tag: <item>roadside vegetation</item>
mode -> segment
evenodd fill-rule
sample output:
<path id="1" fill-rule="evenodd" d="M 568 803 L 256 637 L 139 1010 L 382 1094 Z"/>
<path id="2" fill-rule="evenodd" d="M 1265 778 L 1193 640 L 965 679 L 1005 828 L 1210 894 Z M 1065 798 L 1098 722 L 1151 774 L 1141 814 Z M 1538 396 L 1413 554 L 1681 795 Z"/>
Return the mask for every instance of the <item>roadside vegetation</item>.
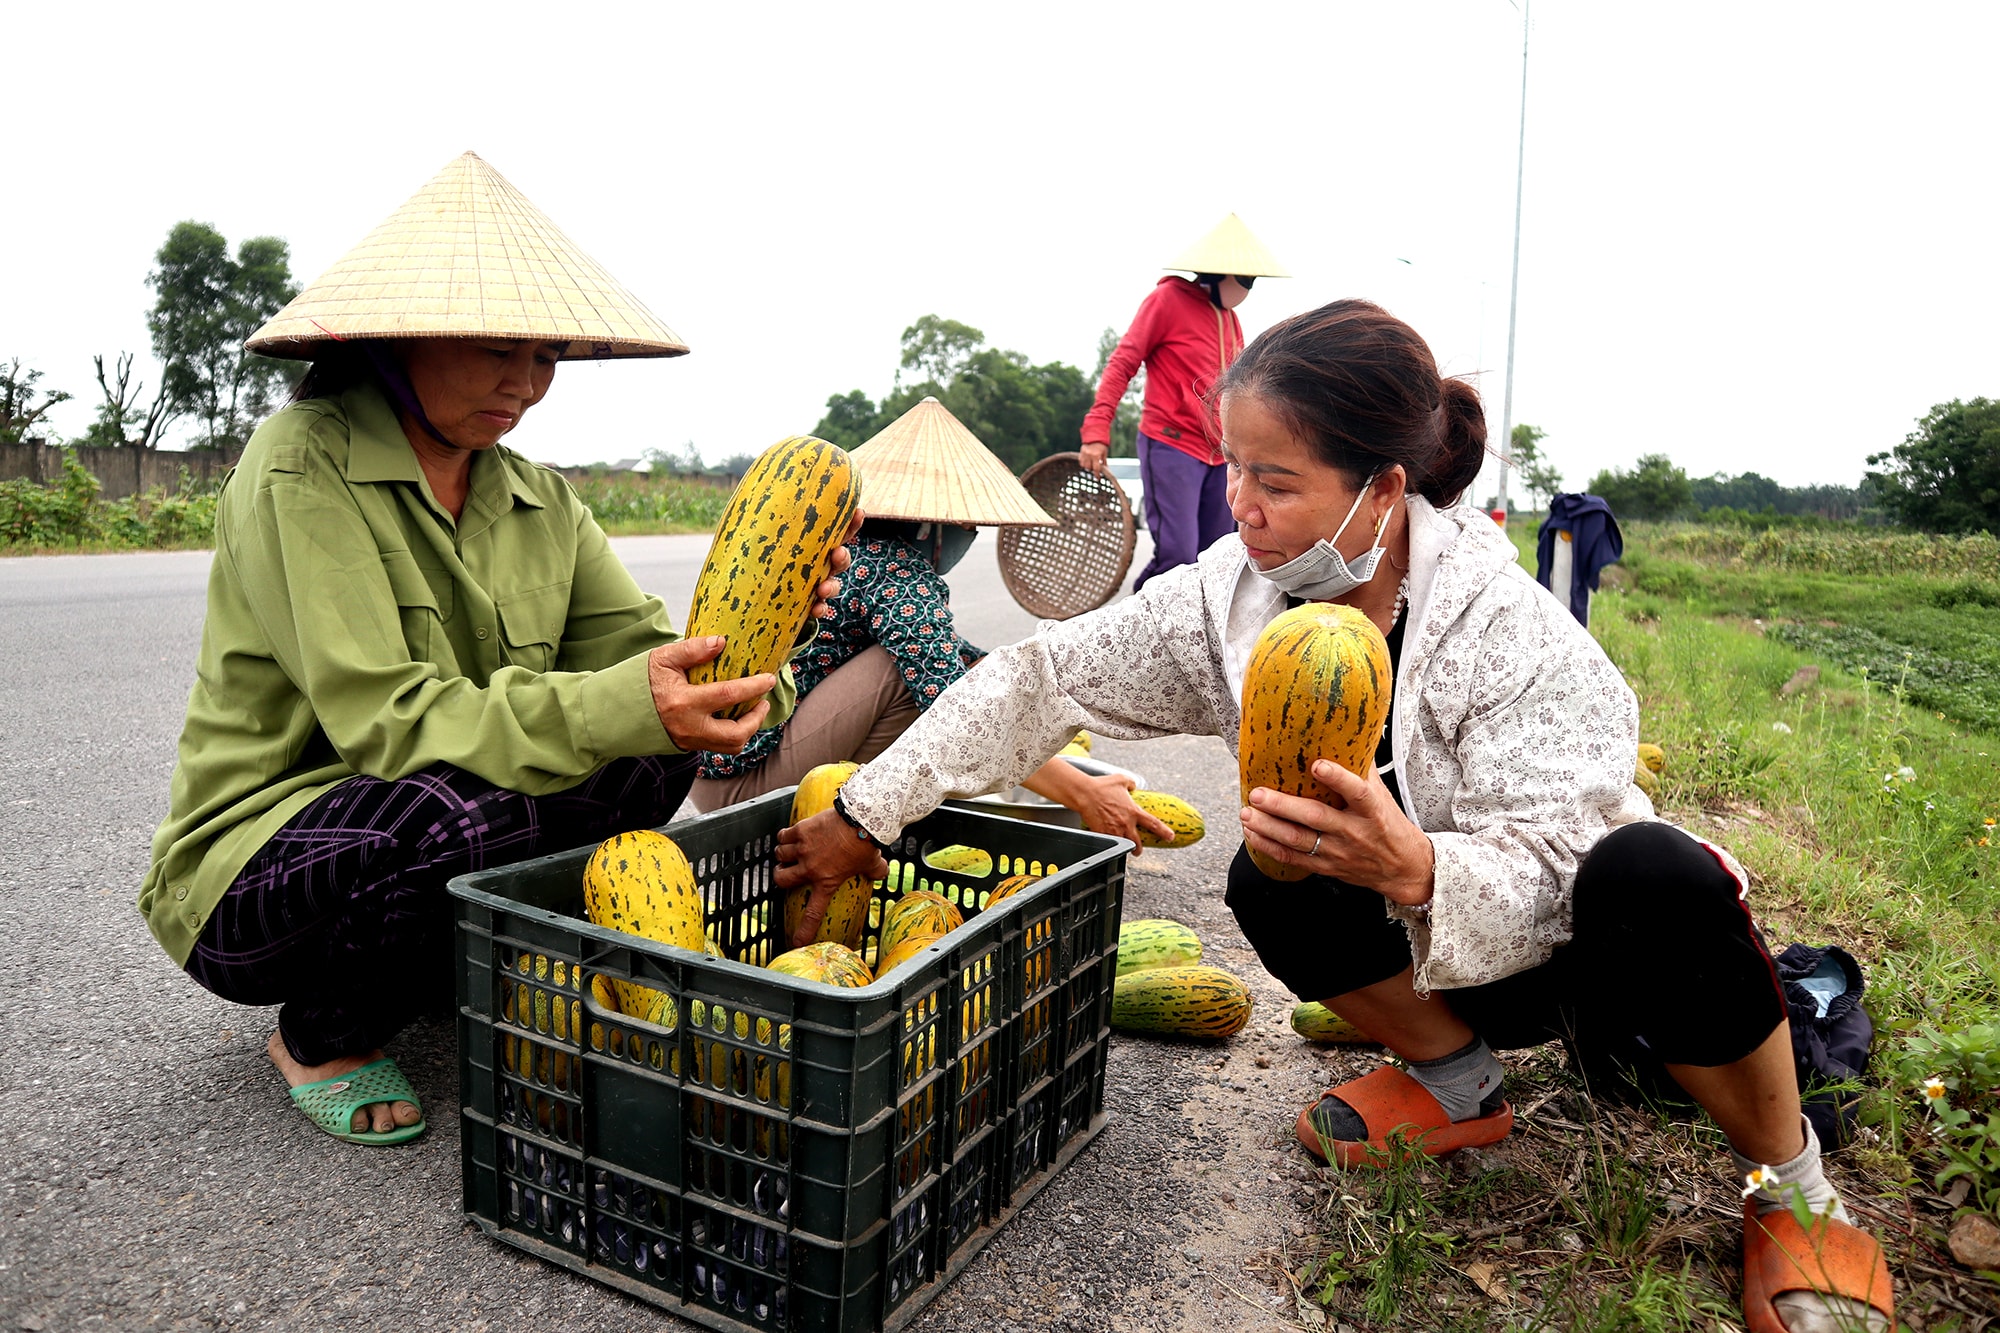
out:
<path id="1" fill-rule="evenodd" d="M 23 480 L 0 481 L 0 554 L 72 553 L 205 548 L 212 545 L 218 486 L 202 486 L 186 480 L 173 492 L 157 487 L 140 496 L 101 500 L 99 481 L 67 452 L 63 479 L 45 485 Z M 574 489 L 608 533 L 614 536 L 712 531 L 731 494 L 726 486 L 674 478 L 652 478 L 639 473 L 603 474 L 573 481 Z"/>
<path id="2" fill-rule="evenodd" d="M 46 485 L 20 479 L 0 481 L 0 554 L 20 554 L 199 548 L 212 544 L 217 487 L 196 485 L 185 478 L 174 492 L 156 487 L 141 495 L 112 500 L 99 499 L 100 481 L 77 462 L 74 452 L 65 452 L 64 478 Z"/>
<path id="3" fill-rule="evenodd" d="M 1662 813 L 1732 850 L 1755 875 L 1752 899 L 1773 951 L 1795 941 L 1841 944 L 1863 962 L 1876 1038 L 1857 1141 L 1830 1159 L 1851 1211 L 1885 1243 L 1907 1327 L 1970 1333 L 2000 1325 L 2000 1272 L 1970 1270 L 1951 1256 L 1947 1234 L 1964 1215 L 2000 1215 L 2000 590 L 1993 538 L 1932 539 L 1833 525 L 1767 531 L 1628 524 L 1625 559 L 1593 604 L 1591 627 L 1640 697 L 1643 736 L 1668 754 L 1657 801 Z M 1738 1329 L 1740 1193 L 1713 1125 L 1682 1110 L 1622 1102 L 1607 1089 L 1584 1086 L 1553 1046 L 1510 1059 L 1517 1131 L 1508 1145 L 1442 1162 L 1403 1160 L 1384 1173 L 1322 1173 L 1320 1234 L 1271 1258 L 1270 1270 L 1308 1328 L 1638 1330 Z M 1673 959 L 1633 959 L 1633 985 L 1672 985 Z M 1514 529 L 1532 569 L 1534 528 Z"/>

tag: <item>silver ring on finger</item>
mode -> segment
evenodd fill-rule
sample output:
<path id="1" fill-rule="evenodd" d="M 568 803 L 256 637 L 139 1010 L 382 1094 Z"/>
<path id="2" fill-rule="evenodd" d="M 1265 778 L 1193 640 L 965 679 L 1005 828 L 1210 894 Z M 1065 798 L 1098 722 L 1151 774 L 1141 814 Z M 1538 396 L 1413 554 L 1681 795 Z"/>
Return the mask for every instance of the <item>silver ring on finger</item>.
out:
<path id="1" fill-rule="evenodd" d="M 1321 842 L 1323 838 L 1323 832 L 1316 835 L 1312 848 L 1307 853 L 1308 858 L 1316 856 L 1319 850 Z"/>

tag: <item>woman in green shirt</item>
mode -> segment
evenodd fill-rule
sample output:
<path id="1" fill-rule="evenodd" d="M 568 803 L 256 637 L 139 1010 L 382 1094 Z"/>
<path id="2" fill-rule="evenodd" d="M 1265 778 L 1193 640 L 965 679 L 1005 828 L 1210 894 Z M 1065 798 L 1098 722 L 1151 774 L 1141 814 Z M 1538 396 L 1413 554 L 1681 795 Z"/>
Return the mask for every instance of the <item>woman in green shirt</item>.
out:
<path id="1" fill-rule="evenodd" d="M 138 904 L 157 940 L 199 984 L 237 1003 L 283 1005 L 268 1050 L 306 1115 L 330 1134 L 360 1142 L 397 1143 L 423 1130 L 418 1098 L 380 1046 L 418 1013 L 451 998 L 449 877 L 668 821 L 687 793 L 697 750 L 731 752 L 791 710 L 790 672 L 694 687 L 685 673 L 720 652 L 721 639 L 680 640 L 659 600 L 640 590 L 568 483 L 500 442 L 548 392 L 558 359 L 677 355 L 687 348 L 479 158 L 465 154 L 248 341 L 250 351 L 314 361 L 294 400 L 256 431 L 220 496 L 203 639 L 170 793 Z M 737 722 L 713 714 L 764 697 Z"/>

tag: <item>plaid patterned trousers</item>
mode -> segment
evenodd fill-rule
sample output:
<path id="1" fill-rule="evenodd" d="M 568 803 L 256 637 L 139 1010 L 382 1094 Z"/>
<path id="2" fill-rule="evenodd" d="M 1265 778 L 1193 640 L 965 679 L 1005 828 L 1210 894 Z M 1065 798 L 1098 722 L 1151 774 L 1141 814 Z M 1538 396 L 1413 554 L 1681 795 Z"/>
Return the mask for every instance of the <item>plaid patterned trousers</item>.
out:
<path id="1" fill-rule="evenodd" d="M 208 921 L 185 970 L 201 985 L 226 1000 L 249 1005 L 281 1005 L 278 1028 L 292 1056 L 307 1066 L 374 1050 L 425 1010 L 449 1007 L 453 997 L 452 910 L 446 886 L 451 877 L 598 841 L 620 831 L 662 825 L 674 816 L 694 777 L 692 757 L 679 755 L 615 760 L 572 789 L 534 797 L 500 788 L 449 765 L 437 765 L 395 782 L 362 776 L 342 782 L 307 807 L 251 857 Z"/>

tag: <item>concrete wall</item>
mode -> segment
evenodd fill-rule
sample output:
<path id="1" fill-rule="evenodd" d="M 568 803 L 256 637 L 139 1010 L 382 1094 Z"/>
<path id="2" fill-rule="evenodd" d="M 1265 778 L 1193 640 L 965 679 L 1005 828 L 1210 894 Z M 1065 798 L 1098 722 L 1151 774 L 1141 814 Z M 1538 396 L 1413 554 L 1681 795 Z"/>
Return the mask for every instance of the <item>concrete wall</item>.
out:
<path id="1" fill-rule="evenodd" d="M 239 456 L 237 452 L 210 450 L 186 452 L 117 448 L 77 447 L 79 463 L 101 482 L 100 499 L 116 500 L 157 487 L 172 491 L 179 489 L 183 468 L 197 484 L 218 482 Z M 63 449 L 33 441 L 16 444 L 0 443 L 0 480 L 24 479 L 44 483 L 59 482 L 63 475 Z"/>

